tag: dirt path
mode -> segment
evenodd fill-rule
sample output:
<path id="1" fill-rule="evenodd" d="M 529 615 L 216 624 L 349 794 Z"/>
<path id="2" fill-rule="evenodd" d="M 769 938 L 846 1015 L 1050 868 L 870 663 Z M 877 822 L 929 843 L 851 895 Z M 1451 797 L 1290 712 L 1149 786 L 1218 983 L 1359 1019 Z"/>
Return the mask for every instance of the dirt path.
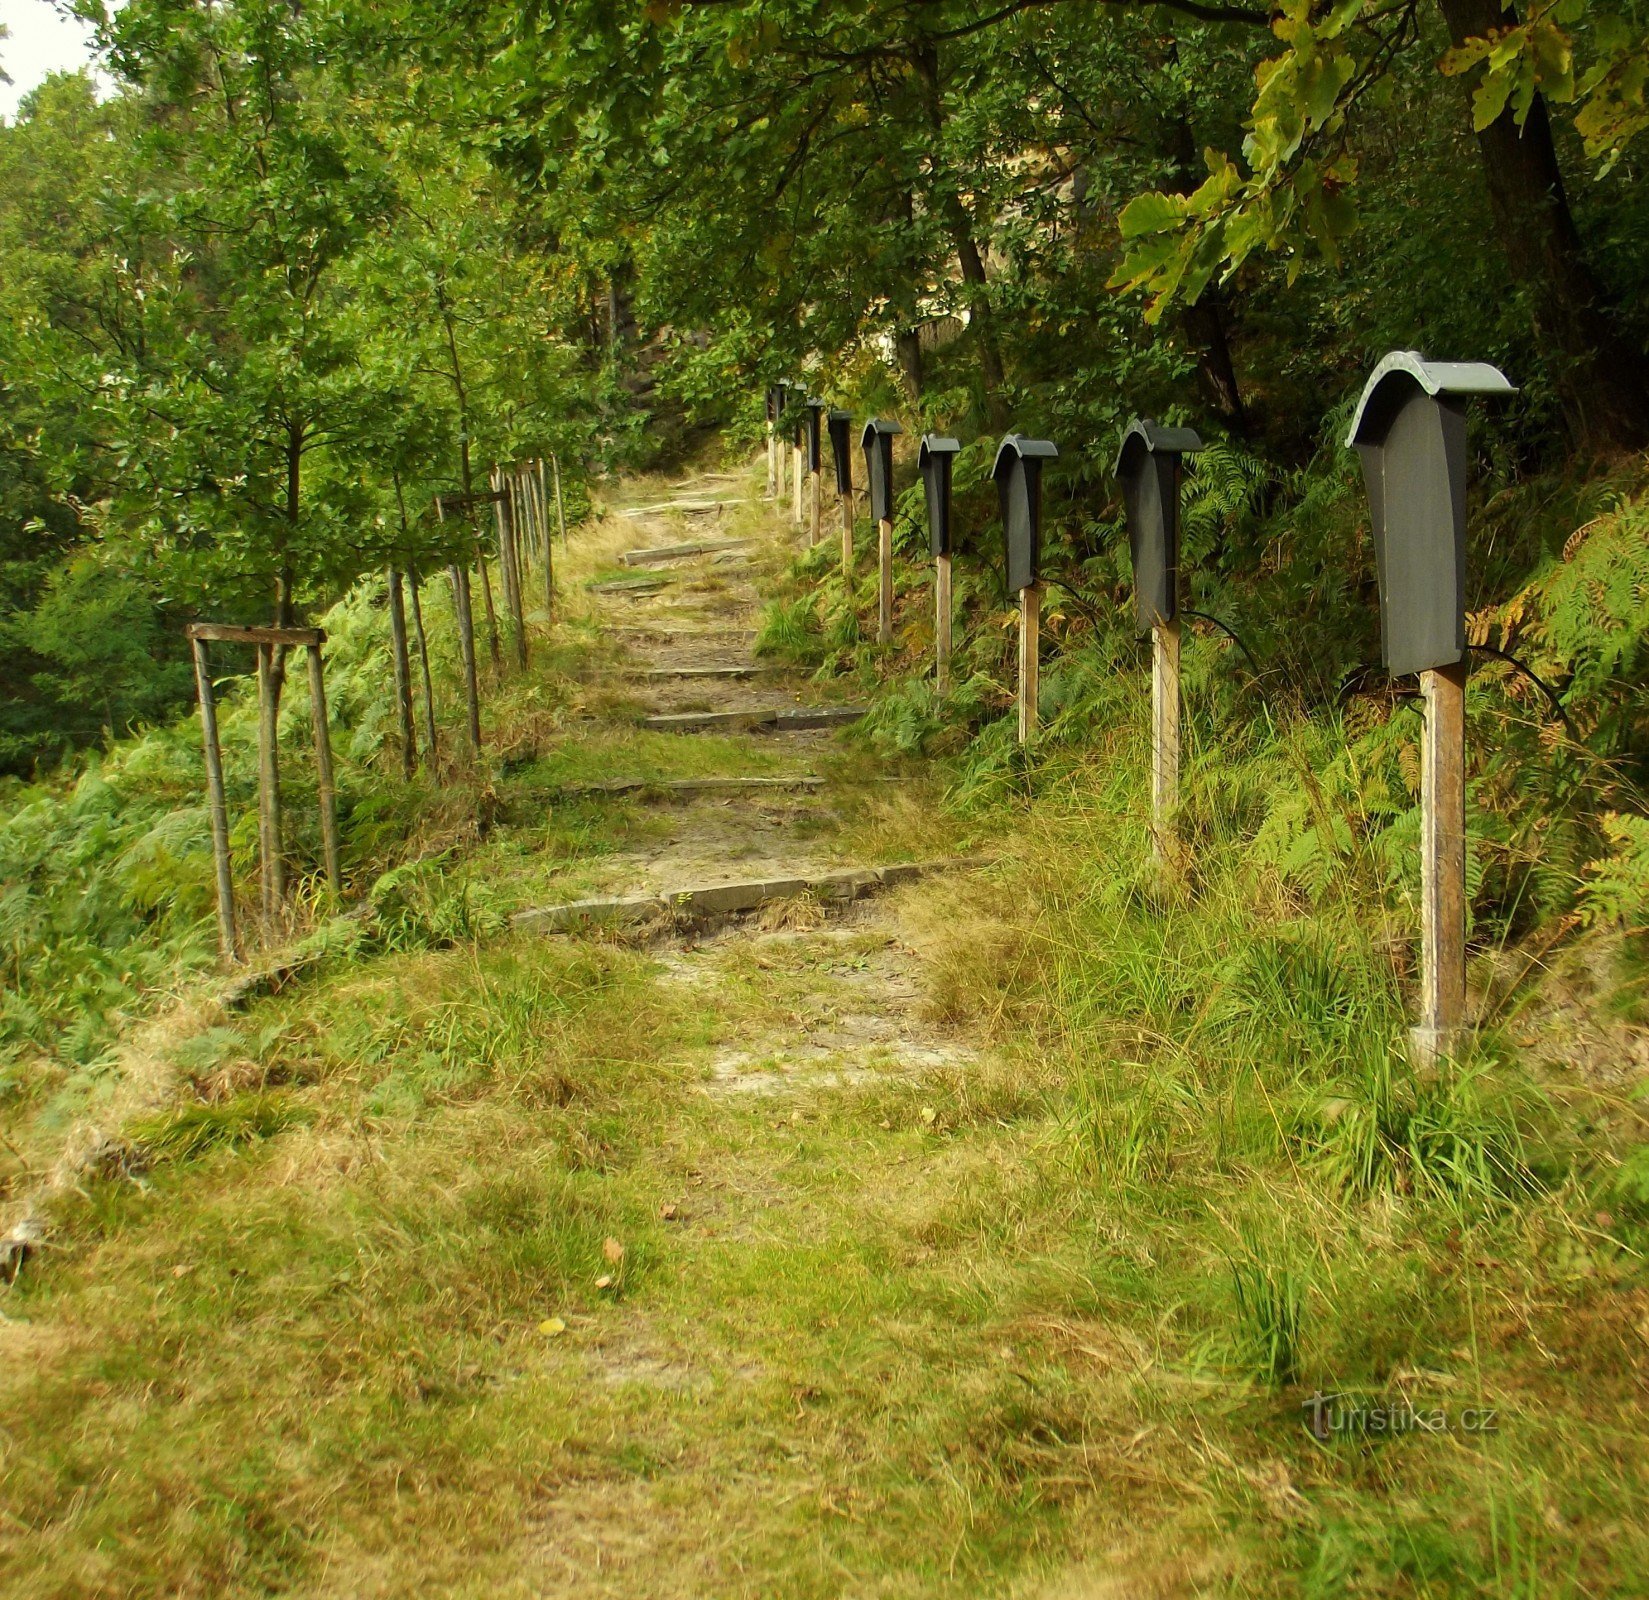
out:
<path id="1" fill-rule="evenodd" d="M 689 988 L 713 1012 L 730 971 L 751 962 L 772 979 L 758 988 L 795 990 L 798 1005 L 779 1029 L 725 1040 L 711 1059 L 706 1094 L 780 1093 L 862 1084 L 872 1077 L 967 1063 L 972 1052 L 938 1034 L 921 1016 L 915 953 L 902 936 L 895 897 L 875 894 L 842 907 L 803 895 L 778 897 L 755 912 L 665 942 L 661 983 Z M 653 715 L 796 712 L 850 707 L 845 695 L 754 656 L 763 589 L 801 546 L 783 507 L 773 509 L 765 532 L 732 548 L 723 527 L 733 480 L 712 475 L 673 484 L 669 498 L 642 500 L 640 516 L 616 508 L 635 533 L 625 561 L 668 581 L 663 589 L 643 594 L 592 587 L 602 627 L 624 646 L 614 677 Z M 865 827 L 855 825 L 854 813 L 875 800 L 889 776 L 846 757 L 838 729 L 805 727 L 714 732 L 732 744 L 724 770 L 687 781 L 705 789 L 643 792 L 657 830 L 642 848 L 609 856 L 600 867 L 601 889 L 615 895 L 672 894 L 700 885 L 759 879 L 792 879 L 870 864 Z M 717 548 L 663 559 L 645 553 L 697 544 Z"/>

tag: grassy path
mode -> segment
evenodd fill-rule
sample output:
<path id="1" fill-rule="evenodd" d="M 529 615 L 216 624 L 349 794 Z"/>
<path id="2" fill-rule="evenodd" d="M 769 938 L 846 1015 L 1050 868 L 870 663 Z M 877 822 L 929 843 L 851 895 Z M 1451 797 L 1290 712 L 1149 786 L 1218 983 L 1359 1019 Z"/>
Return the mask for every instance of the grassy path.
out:
<path id="1" fill-rule="evenodd" d="M 565 613 L 537 638 L 533 672 L 494 694 L 498 772 L 465 850 L 379 908 L 390 950 L 335 964 L 240 1018 L 202 1016 L 149 1050 L 179 1098 L 56 1209 L 51 1243 L 0 1307 L 0 1593 L 14 1596 L 503 1596 L 1115 1600 L 1119 1597 L 1642 1593 L 1649 1461 L 1649 1306 L 1635 1216 L 1599 1211 L 1554 1098 L 1506 1063 L 1415 1086 L 1391 1070 L 1403 1005 L 1378 908 L 1351 871 L 1310 909 L 1253 860 L 1239 806 L 1219 806 L 1221 767 L 1193 764 L 1187 791 L 1201 831 L 1195 899 L 1159 893 L 1145 840 L 1142 749 L 1124 717 L 1039 758 L 1035 806 L 1011 767 L 969 838 L 921 765 L 887 769 L 833 730 L 663 732 L 648 717 L 827 708 L 843 695 L 753 659 L 763 600 L 798 547 L 782 514 L 722 478 L 637 486 L 564 563 Z M 537 907 L 970 853 L 991 863 L 840 905 L 785 893 L 741 920 L 539 935 L 507 921 Z M 1314 1440 L 1301 1405 L 1320 1388 L 1505 1419 L 1493 1430 Z M 634 567 L 626 551 L 698 541 L 723 548 Z"/>

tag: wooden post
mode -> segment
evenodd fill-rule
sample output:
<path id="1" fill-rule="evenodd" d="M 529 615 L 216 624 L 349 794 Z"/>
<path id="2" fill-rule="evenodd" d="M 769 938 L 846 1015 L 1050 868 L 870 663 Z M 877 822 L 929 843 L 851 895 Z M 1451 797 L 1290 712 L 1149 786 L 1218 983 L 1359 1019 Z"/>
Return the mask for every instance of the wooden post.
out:
<path id="1" fill-rule="evenodd" d="M 201 717 L 212 835 L 219 931 L 220 953 L 225 961 L 232 962 L 238 958 L 238 942 L 234 905 L 225 790 L 219 738 L 206 642 L 196 637 L 192 642 Z"/>
<path id="2" fill-rule="evenodd" d="M 810 472 L 811 486 L 811 515 L 810 544 L 817 544 L 822 537 L 822 473 L 818 471 Z"/>
<path id="3" fill-rule="evenodd" d="M 502 676 L 503 665 L 499 630 L 486 557 L 478 549 L 477 556 L 477 571 L 481 584 L 483 603 L 483 610 L 487 628 L 489 652 L 494 674 Z"/>
<path id="4" fill-rule="evenodd" d="M 544 599 L 547 620 L 553 620 L 555 591 L 554 574 L 553 541 L 548 520 L 548 510 L 543 461 L 540 457 L 529 474 L 530 488 L 535 499 L 536 513 L 541 533 L 543 564 Z"/>
<path id="5" fill-rule="evenodd" d="M 1152 813 L 1153 853 L 1159 864 L 1171 864 L 1177 857 L 1176 815 L 1178 806 L 1180 743 L 1180 659 L 1181 625 L 1178 619 L 1153 624 L 1152 729 Z"/>
<path id="6" fill-rule="evenodd" d="M 256 646 L 259 719 L 259 788 L 261 906 L 266 919 L 272 920 L 284 902 L 284 865 L 281 846 L 281 813 L 277 740 L 278 732 L 274 653 L 276 645 L 261 642 Z"/>
<path id="7" fill-rule="evenodd" d="M 335 895 L 342 894 L 341 864 L 334 775 L 324 680 L 322 648 L 318 643 L 307 647 L 307 658 L 321 825 L 326 874 L 329 885 Z"/>
<path id="8" fill-rule="evenodd" d="M 408 585 L 415 638 L 419 657 L 424 706 L 426 760 L 431 773 L 435 771 L 438 755 L 436 724 L 433 703 L 433 688 L 427 637 L 422 614 L 420 594 L 421 581 L 416 569 L 408 573 Z"/>
<path id="9" fill-rule="evenodd" d="M 892 543 L 893 525 L 891 520 L 880 519 L 878 526 L 879 593 L 877 643 L 883 647 L 892 643 L 893 586 L 892 561 Z"/>
<path id="10" fill-rule="evenodd" d="M 854 536 L 855 514 L 854 494 L 850 491 L 840 496 L 842 524 L 841 545 L 841 569 L 844 586 L 848 589 L 850 601 L 854 572 Z"/>
<path id="11" fill-rule="evenodd" d="M 803 502 L 805 473 L 803 448 L 799 443 L 793 447 L 792 456 L 793 488 L 793 522 L 798 527 L 802 526 L 804 521 L 804 509 Z"/>
<path id="12" fill-rule="evenodd" d="M 499 539 L 499 566 L 505 607 L 514 639 L 514 650 L 518 667 L 525 670 L 528 660 L 520 577 L 519 548 L 513 498 L 508 488 L 508 477 L 495 467 L 491 476 L 492 488 L 502 496 L 494 502 Z"/>
<path id="13" fill-rule="evenodd" d="M 1037 731 L 1038 721 L 1040 643 L 1040 603 L 1041 587 L 1039 583 L 1026 586 L 1020 593 L 1018 737 L 1022 745 L 1029 743 Z"/>
<path id="14" fill-rule="evenodd" d="M 480 731 L 478 677 L 468 571 L 460 564 L 454 563 L 448 571 L 453 590 L 455 615 L 457 619 L 466 698 L 467 732 L 472 756 L 480 751 Z"/>
<path id="15" fill-rule="evenodd" d="M 1465 693 L 1467 670 L 1465 661 L 1419 673 L 1424 709 L 1422 760 L 1422 932 L 1421 1021 L 1411 1032 L 1415 1066 L 1428 1070 L 1454 1050 L 1466 1020 Z"/>
<path id="16" fill-rule="evenodd" d="M 557 455 L 552 454 L 552 464 L 556 505 L 560 534 L 565 548 L 568 540 L 568 531 L 564 505 L 561 477 Z M 542 463 L 540 463 L 540 471 L 542 474 Z"/>
<path id="17" fill-rule="evenodd" d="M 392 566 L 385 571 L 392 647 L 392 664 L 400 733 L 402 761 L 404 776 L 411 779 L 417 758 L 413 700 L 405 610 L 400 570 Z"/>
<path id="18" fill-rule="evenodd" d="M 768 499 L 775 499 L 777 492 L 777 441 L 774 423 L 769 419 L 766 434 L 766 495 Z"/>
<path id="19" fill-rule="evenodd" d="M 935 588 L 936 612 L 936 688 L 941 695 L 948 692 L 950 684 L 950 666 L 952 635 L 952 576 L 951 557 L 946 554 L 936 557 Z"/>

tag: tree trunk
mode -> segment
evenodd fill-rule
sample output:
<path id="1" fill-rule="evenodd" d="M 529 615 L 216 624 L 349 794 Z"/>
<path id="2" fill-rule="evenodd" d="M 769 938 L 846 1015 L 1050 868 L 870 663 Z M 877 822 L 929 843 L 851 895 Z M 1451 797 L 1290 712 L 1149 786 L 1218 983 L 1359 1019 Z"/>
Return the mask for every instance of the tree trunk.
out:
<path id="1" fill-rule="evenodd" d="M 1247 431 L 1248 421 L 1230 348 L 1224 295 L 1217 285 L 1210 284 L 1195 303 L 1184 308 L 1180 322 L 1196 359 L 1198 380 L 1205 397 L 1229 429 L 1239 434 Z M 1197 144 L 1188 118 L 1181 114 L 1175 126 L 1173 155 L 1176 193 L 1191 195 L 1198 186 Z"/>
<path id="2" fill-rule="evenodd" d="M 990 301 L 988 279 L 983 256 L 974 235 L 974 224 L 956 188 L 945 173 L 938 171 L 931 176 L 936 200 L 958 262 L 965 289 L 971 329 L 978 346 L 981 371 L 985 383 L 987 417 L 992 431 L 1002 432 L 1008 424 L 1005 371 Z M 930 45 L 914 48 L 912 60 L 921 81 L 936 151 L 941 144 L 945 120 L 937 49 Z"/>
<path id="3" fill-rule="evenodd" d="M 919 328 L 912 327 L 899 329 L 896 339 L 896 355 L 910 401 L 914 405 L 918 405 L 921 399 L 924 375 Z"/>
<path id="4" fill-rule="evenodd" d="M 1591 450 L 1636 449 L 1649 442 L 1649 381 L 1644 377 L 1643 354 L 1624 337 L 1617 311 L 1589 264 L 1567 197 L 1544 98 L 1536 93 L 1521 129 L 1509 108 L 1477 136 L 1494 223 L 1513 278 L 1529 297 L 1535 329 L 1575 445 Z M 1457 46 L 1508 25 L 1498 0 L 1439 0 L 1452 42 Z"/>

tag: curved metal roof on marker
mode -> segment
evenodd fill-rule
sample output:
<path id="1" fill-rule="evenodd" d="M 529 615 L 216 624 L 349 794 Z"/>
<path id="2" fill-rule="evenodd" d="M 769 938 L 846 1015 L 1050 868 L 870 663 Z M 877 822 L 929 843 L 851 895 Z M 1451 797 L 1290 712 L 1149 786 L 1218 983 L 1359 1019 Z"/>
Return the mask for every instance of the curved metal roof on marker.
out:
<path id="1" fill-rule="evenodd" d="M 1150 418 L 1134 420 L 1123 433 L 1113 471 L 1114 476 L 1121 477 L 1134 440 L 1149 454 L 1161 453 L 1188 454 L 1200 451 L 1203 447 L 1200 437 L 1194 430 L 1187 427 L 1171 427 L 1160 425 Z"/>
<path id="2" fill-rule="evenodd" d="M 874 438 L 879 435 L 898 435 L 904 433 L 901 425 L 892 419 L 872 418 L 865 424 L 861 437 L 861 447 L 868 448 Z"/>
<path id="3" fill-rule="evenodd" d="M 923 435 L 919 449 L 918 460 L 919 469 L 925 469 L 930 456 L 953 455 L 959 452 L 961 448 L 960 442 L 955 438 L 934 434 Z"/>
<path id="4" fill-rule="evenodd" d="M 1000 477 L 1005 457 L 1017 459 L 1045 459 L 1058 457 L 1057 447 L 1051 441 L 1034 439 L 1015 433 L 1010 433 L 1002 440 L 993 463 L 992 472 L 993 479 Z"/>
<path id="5" fill-rule="evenodd" d="M 1516 389 L 1495 366 L 1480 362 L 1432 362 L 1416 351 L 1393 351 L 1380 360 L 1365 385 L 1345 442 L 1348 447 L 1375 441 L 1365 435 L 1377 432 L 1383 437 L 1385 423 L 1389 420 L 1384 413 L 1385 399 L 1378 393 L 1390 380 L 1400 375 L 1412 380 L 1427 394 L 1496 396 L 1516 393 Z"/>

